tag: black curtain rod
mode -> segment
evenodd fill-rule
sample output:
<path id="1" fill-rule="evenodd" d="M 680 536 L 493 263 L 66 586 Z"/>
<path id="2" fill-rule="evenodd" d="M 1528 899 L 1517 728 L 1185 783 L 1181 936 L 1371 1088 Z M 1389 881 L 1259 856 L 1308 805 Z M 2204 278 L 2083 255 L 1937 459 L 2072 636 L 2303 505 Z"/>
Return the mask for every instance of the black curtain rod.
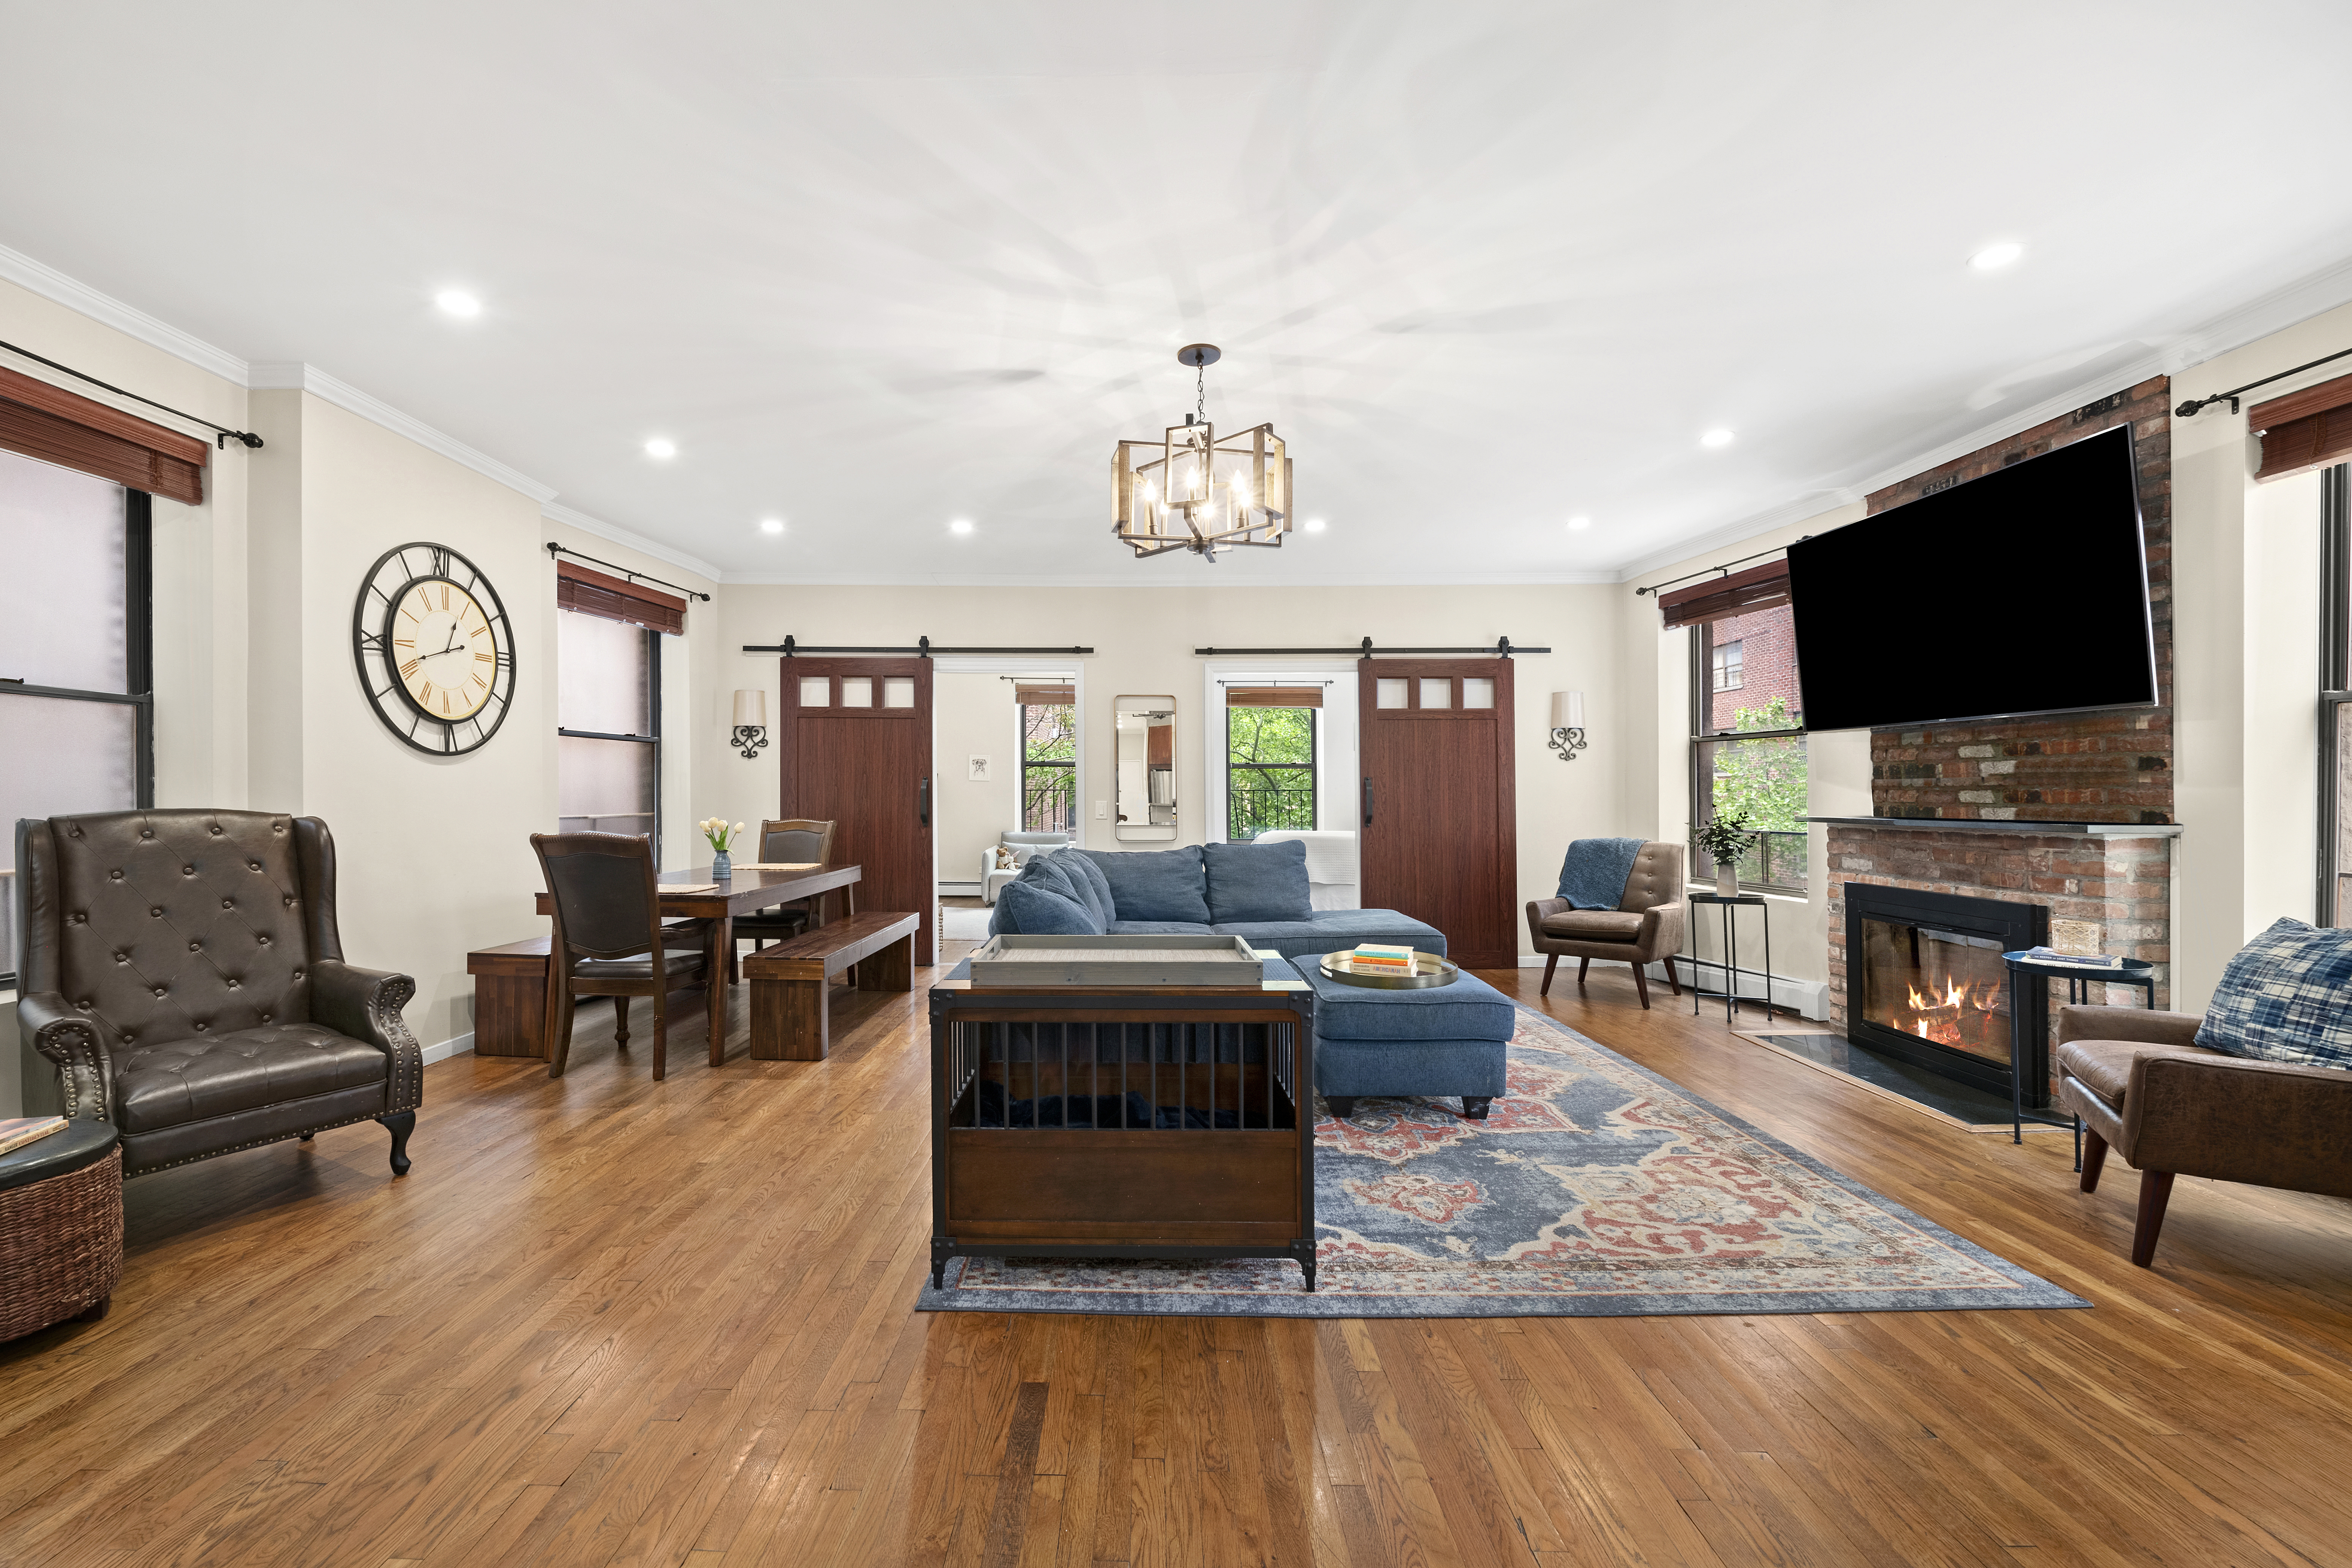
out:
<path id="1" fill-rule="evenodd" d="M 234 438 L 250 449 L 264 447 L 263 437 L 249 432 L 233 430 L 105 382 L 15 344 L 0 341 L 0 349 L 4 349 L 91 384 L 202 426 L 217 433 L 216 449 L 224 449 L 227 440 Z"/>
<path id="2" fill-rule="evenodd" d="M 1787 547 L 1782 545 L 1737 558 L 1720 564 L 1655 584 L 1635 588 L 1636 595 L 1655 595 L 1675 584 L 1693 580 L 1713 574 L 1727 574 L 1731 567 L 1773 555 L 1784 553 Z M 1798 542 L 1811 539 L 1811 534 L 1801 535 Z"/>
<path id="3" fill-rule="evenodd" d="M 887 647 L 799 645 L 791 634 L 780 645 L 742 645 L 741 652 L 780 654 L 786 658 L 811 655 L 891 655 L 927 658 L 941 655 L 1016 655 L 1020 656 L 1092 655 L 1096 650 L 1091 647 L 1013 647 L 992 646 L 948 647 L 932 645 L 927 636 L 919 638 L 917 647 Z"/>
<path id="4" fill-rule="evenodd" d="M 1490 655 L 1508 658 L 1515 654 L 1549 654 L 1551 647 L 1513 645 L 1507 637 L 1499 637 L 1496 645 L 1474 647 L 1423 647 L 1375 648 L 1372 640 L 1367 636 L 1357 647 L 1293 647 L 1225 648 L 1208 647 L 1193 648 L 1194 656 L 1213 657 L 1243 657 L 1349 656 L 1369 658 L 1376 654 L 1394 656 L 1457 655 Z"/>
<path id="5" fill-rule="evenodd" d="M 710 595 L 635 572 L 614 563 L 593 556 L 551 541 L 545 547 L 552 556 L 562 554 L 605 566 L 623 574 L 625 579 L 634 582 L 640 581 L 672 589 L 691 598 L 710 602 Z"/>
<path id="6" fill-rule="evenodd" d="M 2347 349 L 2224 392 L 2200 399 L 2185 401 L 2174 410 L 2176 416 L 2184 418 L 2192 417 L 2204 408 L 2219 402 L 2228 401 L 2232 414 L 2240 412 L 2239 396 L 2244 392 L 2352 354 L 2352 349 Z"/>

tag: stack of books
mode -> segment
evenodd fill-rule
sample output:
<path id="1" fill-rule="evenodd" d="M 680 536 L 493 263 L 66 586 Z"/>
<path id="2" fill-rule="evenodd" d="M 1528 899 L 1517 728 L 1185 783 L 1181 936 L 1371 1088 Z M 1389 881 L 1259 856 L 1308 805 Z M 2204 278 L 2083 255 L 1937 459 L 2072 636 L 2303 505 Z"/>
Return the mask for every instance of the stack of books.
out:
<path id="1" fill-rule="evenodd" d="M 5 1154 L 65 1130 L 68 1123 L 63 1116 L 0 1119 L 0 1154 Z"/>
<path id="2" fill-rule="evenodd" d="M 1360 942 L 1350 954 L 1351 966 L 1358 970 L 1410 974 L 1414 972 L 1414 951 L 1408 946 Z"/>

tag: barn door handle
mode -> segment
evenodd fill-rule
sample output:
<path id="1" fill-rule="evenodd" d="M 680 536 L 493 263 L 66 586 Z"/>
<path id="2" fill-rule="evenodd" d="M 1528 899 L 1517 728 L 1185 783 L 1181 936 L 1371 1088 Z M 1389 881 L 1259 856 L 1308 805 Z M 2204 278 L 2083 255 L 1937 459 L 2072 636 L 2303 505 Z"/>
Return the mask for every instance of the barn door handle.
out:
<path id="1" fill-rule="evenodd" d="M 1369 827 L 1373 820 L 1373 804 L 1374 795 L 1372 779 L 1369 776 L 1365 776 L 1362 781 L 1362 822 L 1364 826 Z"/>
<path id="2" fill-rule="evenodd" d="M 929 807 L 929 779 L 927 773 L 919 782 L 919 826 L 928 826 Z"/>

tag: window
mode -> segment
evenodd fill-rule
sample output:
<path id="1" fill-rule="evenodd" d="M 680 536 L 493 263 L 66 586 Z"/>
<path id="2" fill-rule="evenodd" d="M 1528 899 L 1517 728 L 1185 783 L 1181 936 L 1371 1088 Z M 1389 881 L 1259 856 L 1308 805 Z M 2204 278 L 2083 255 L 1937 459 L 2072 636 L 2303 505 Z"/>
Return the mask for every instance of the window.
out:
<path id="1" fill-rule="evenodd" d="M 2337 464 L 2322 475 L 2322 626 L 2320 684 L 2319 870 L 2316 903 L 2320 924 L 2352 927 L 2352 466 Z"/>
<path id="2" fill-rule="evenodd" d="M 23 570 L 38 563 L 37 591 L 16 595 L 0 620 L 0 987 L 14 986 L 16 949 L 14 824 L 19 819 L 152 806 L 152 716 L 149 575 L 150 496 L 114 482 L 0 449 L 0 556 Z"/>
<path id="3" fill-rule="evenodd" d="M 558 787 L 561 831 L 631 834 L 648 837 L 660 865 L 660 633 L 580 610 L 560 609 L 557 615 Z"/>
<path id="4" fill-rule="evenodd" d="M 1227 691 L 1226 794 L 1228 842 L 1248 842 L 1267 830 L 1311 830 L 1317 826 L 1318 721 L 1323 687 L 1229 688 Z"/>
<path id="5" fill-rule="evenodd" d="M 1019 688 L 1020 702 L 1022 827 L 1027 831 L 1076 833 L 1077 821 L 1075 783 L 1076 743 L 1075 695 L 1068 688 Z"/>
<path id="6" fill-rule="evenodd" d="M 1744 684 L 1742 665 L 1743 643 L 1736 640 L 1726 643 L 1717 643 L 1711 650 L 1712 689 L 1718 692 L 1743 689 Z"/>
<path id="7" fill-rule="evenodd" d="M 1738 868 L 1741 886 L 1749 890 L 1803 894 L 1807 889 L 1807 756 L 1790 609 L 1783 604 L 1693 626 L 1694 651 L 1692 821 L 1694 828 L 1719 816 L 1738 815 L 1759 837 Z M 1694 845 L 1692 873 L 1712 879 L 1717 868 Z"/>

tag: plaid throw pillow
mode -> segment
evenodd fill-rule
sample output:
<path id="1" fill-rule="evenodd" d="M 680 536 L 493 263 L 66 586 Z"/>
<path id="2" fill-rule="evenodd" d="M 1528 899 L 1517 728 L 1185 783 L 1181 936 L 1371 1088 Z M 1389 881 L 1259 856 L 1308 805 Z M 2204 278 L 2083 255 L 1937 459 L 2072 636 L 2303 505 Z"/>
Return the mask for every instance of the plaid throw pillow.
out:
<path id="1" fill-rule="evenodd" d="M 2232 1055 L 2297 1066 L 2352 1070 L 2352 930 L 2315 929 L 2292 918 L 2282 918 L 2231 958 L 2195 1038 L 2197 1044 Z"/>

